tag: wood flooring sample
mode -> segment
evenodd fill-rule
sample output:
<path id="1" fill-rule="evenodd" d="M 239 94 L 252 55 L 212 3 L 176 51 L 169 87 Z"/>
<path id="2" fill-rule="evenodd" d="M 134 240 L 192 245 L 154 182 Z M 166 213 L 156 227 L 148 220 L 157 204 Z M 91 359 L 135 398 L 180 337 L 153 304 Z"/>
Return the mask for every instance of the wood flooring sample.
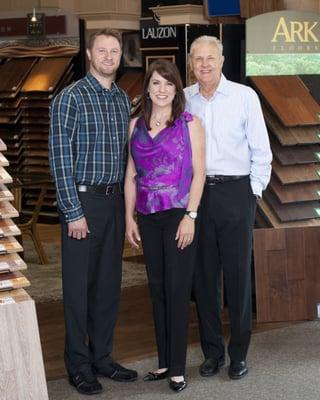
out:
<path id="1" fill-rule="evenodd" d="M 292 127 L 294 126 L 315 125 L 320 124 L 320 106 L 312 96 L 307 88 L 298 76 L 259 76 L 250 78 L 254 85 L 267 102 L 271 108 L 276 114 L 284 125 Z"/>

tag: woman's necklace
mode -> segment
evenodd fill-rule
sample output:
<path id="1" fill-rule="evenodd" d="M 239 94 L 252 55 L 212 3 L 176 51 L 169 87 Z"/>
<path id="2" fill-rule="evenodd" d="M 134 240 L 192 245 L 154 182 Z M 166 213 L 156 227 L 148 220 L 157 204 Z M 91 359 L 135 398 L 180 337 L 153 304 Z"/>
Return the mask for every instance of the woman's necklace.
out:
<path id="1" fill-rule="evenodd" d="M 167 118 L 160 117 L 154 116 L 152 118 L 154 121 L 156 127 L 158 127 L 162 125 L 163 123 L 163 121 L 167 121 Z"/>

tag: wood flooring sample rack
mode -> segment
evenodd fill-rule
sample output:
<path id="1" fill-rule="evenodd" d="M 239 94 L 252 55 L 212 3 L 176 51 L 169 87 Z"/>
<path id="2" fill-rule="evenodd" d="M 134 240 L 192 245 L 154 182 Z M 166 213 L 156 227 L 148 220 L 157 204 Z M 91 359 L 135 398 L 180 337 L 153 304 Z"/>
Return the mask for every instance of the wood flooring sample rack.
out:
<path id="1" fill-rule="evenodd" d="M 23 288 L 31 284 L 21 271 L 28 267 L 19 255 L 23 248 L 14 236 L 21 235 L 19 228 L 10 220 L 19 214 L 10 202 L 13 198 L 12 194 L 5 185 L 13 180 L 4 168 L 8 165 L 6 157 L 1 153 L 8 148 L 0 138 L 0 328 L 0 398 L 6 400 L 48 400 L 47 388 L 35 306 L 34 302 Z"/>

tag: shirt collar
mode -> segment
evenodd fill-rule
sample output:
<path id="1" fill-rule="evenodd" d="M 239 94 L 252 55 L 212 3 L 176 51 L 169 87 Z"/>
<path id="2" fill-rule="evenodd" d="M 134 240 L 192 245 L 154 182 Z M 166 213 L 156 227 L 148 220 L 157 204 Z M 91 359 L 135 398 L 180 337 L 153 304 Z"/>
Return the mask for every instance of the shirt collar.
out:
<path id="1" fill-rule="evenodd" d="M 229 95 L 230 93 L 229 87 L 229 83 L 224 74 L 221 74 L 221 78 L 216 90 L 217 93 L 220 93 L 225 95 Z M 191 86 L 190 89 L 189 93 L 191 96 L 200 95 L 201 95 L 200 90 L 200 86 L 198 82 L 197 83 Z"/>
<path id="2" fill-rule="evenodd" d="M 102 86 L 98 80 L 89 72 L 88 72 L 86 76 L 86 77 L 88 81 L 95 91 L 99 92 L 104 91 L 109 91 L 112 95 L 119 92 L 119 89 L 115 82 L 112 82 L 111 89 L 109 90 Z"/>

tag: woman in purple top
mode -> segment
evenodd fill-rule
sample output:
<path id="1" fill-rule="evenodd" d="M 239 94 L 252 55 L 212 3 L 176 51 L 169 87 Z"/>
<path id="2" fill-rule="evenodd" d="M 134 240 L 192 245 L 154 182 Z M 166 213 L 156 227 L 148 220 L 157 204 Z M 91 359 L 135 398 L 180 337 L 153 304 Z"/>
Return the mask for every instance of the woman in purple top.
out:
<path id="1" fill-rule="evenodd" d="M 175 65 L 165 60 L 158 60 L 151 64 L 144 80 L 142 107 L 142 116 L 131 121 L 129 136 L 130 140 L 130 149 L 125 181 L 126 223 L 126 234 L 129 242 L 137 248 L 141 239 L 143 248 L 153 308 L 159 361 L 159 368 L 143 377 L 145 381 L 153 381 L 170 377 L 169 385 L 171 389 L 177 392 L 183 390 L 187 385 L 184 377 L 185 371 L 187 340 L 188 312 L 195 258 L 195 224 L 205 177 L 205 142 L 203 129 L 198 119 L 185 111 L 185 99 L 181 79 Z M 133 218 L 136 209 L 138 220 L 138 226 Z"/>

